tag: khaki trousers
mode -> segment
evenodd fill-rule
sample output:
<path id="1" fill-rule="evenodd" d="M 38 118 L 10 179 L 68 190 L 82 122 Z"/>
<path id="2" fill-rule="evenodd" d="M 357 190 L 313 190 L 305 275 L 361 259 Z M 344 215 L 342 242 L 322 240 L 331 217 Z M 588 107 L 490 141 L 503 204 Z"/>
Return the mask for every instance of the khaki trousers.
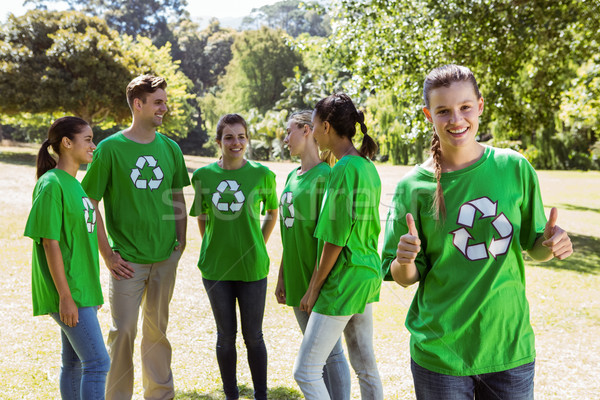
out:
<path id="1" fill-rule="evenodd" d="M 143 317 L 141 351 L 144 399 L 161 400 L 174 398 L 174 387 L 171 366 L 171 347 L 166 335 L 169 312 L 169 305 L 174 289 L 177 265 L 182 253 L 175 250 L 167 260 L 151 264 L 140 264 L 129 262 L 135 272 L 133 278 L 117 280 L 111 276 L 109 290 L 112 323 L 107 342 L 111 363 L 106 382 L 106 400 L 128 400 L 132 398 L 134 377 L 133 355 L 140 305 L 142 306 Z"/>

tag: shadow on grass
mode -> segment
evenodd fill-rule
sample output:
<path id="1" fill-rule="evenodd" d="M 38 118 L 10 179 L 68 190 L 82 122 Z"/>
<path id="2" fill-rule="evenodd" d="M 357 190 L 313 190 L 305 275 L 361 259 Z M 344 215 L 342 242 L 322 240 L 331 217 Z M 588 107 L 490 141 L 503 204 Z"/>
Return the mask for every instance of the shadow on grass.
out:
<path id="1" fill-rule="evenodd" d="M 36 164 L 36 154 L 22 152 L 0 151 L 0 162 L 4 162 L 18 165 L 22 165 L 35 166 Z"/>
<path id="2" fill-rule="evenodd" d="M 573 244 L 574 252 L 570 257 L 564 260 L 553 259 L 547 262 L 540 262 L 534 261 L 526 255 L 527 265 L 532 266 L 546 268 L 550 268 L 562 270 L 568 270 L 581 273 L 596 274 L 600 273 L 600 238 L 582 235 L 569 234 Z"/>
<path id="3" fill-rule="evenodd" d="M 176 391 L 175 399 L 188 400 L 221 400 L 225 398 L 225 396 L 222 390 L 217 390 L 209 393 L 199 393 L 195 391 L 188 392 Z M 271 400 L 292 400 L 301 399 L 302 395 L 298 390 L 286 387 L 280 386 L 268 390 L 267 397 Z M 253 388 L 243 384 L 239 386 L 239 390 L 240 398 L 253 398 Z"/>
<path id="4" fill-rule="evenodd" d="M 563 203 L 557 205 L 557 208 L 572 211 L 588 211 L 598 213 L 600 213 L 600 209 L 598 208 L 593 208 L 582 206 Z"/>

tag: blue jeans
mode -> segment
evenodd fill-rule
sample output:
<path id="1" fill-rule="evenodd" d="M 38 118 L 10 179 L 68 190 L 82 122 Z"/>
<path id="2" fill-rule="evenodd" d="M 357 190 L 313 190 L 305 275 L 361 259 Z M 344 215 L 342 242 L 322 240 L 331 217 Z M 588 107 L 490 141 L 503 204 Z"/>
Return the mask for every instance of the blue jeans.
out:
<path id="1" fill-rule="evenodd" d="M 267 285 L 267 278 L 253 282 L 231 281 L 213 281 L 202 278 L 211 305 L 217 328 L 217 340 L 216 353 L 225 394 L 227 399 L 239 399 L 236 375 L 236 365 L 237 361 L 236 342 L 237 325 L 236 312 L 236 298 L 239 305 L 242 333 L 247 350 L 248 361 L 253 383 L 255 400 L 267 400 L 267 353 L 262 331 Z"/>
<path id="2" fill-rule="evenodd" d="M 62 353 L 62 365 L 60 375 L 60 387 L 62 400 L 72 400 L 89 399 L 93 400 L 105 398 L 105 385 L 106 375 L 110 366 L 110 359 L 105 346 L 103 337 L 97 317 L 97 306 L 78 308 L 79 321 L 75 327 L 69 327 L 62 322 L 58 313 L 49 314 L 57 322 L 61 329 Z"/>
<path id="3" fill-rule="evenodd" d="M 349 316 L 332 316 L 320 314 L 313 311 L 310 316 L 299 352 L 294 367 L 294 377 L 307 400 L 325 400 L 330 399 L 323 377 L 323 368 L 333 348 L 343 332 L 346 340 L 350 362 L 358 377 L 361 393 L 361 400 L 383 400 L 383 389 L 377 368 L 373 345 L 372 304 L 367 304 L 363 313 Z"/>
<path id="4" fill-rule="evenodd" d="M 411 367 L 417 400 L 470 400 L 474 399 L 481 400 L 534 400 L 534 383 L 535 361 L 509 370 L 470 376 L 451 376 L 433 372 L 420 366 L 411 359 Z"/>
<path id="5" fill-rule="evenodd" d="M 341 338 L 340 337 L 328 357 L 325 365 L 323 369 L 323 379 L 330 396 L 332 400 L 346 400 L 350 399 L 351 387 L 351 380 L 349 366 L 344 353 Z M 303 334 L 304 334 L 309 318 L 309 313 L 302 311 L 297 307 L 293 307 L 296 318 Z"/>

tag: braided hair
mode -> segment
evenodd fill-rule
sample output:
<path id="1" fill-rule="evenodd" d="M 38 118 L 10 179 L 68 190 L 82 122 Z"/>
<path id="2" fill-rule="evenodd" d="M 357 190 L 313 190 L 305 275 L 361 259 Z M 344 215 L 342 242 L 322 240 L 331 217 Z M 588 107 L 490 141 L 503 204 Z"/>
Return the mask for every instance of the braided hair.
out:
<path id="1" fill-rule="evenodd" d="M 425 105 L 428 109 L 430 107 L 429 96 L 432 90 L 442 87 L 450 87 L 452 83 L 459 82 L 471 82 L 478 99 L 482 97 L 475 78 L 472 72 L 469 68 L 462 66 L 451 64 L 433 69 L 427 76 L 424 82 L 423 93 Z M 436 220 L 445 219 L 446 215 L 446 210 L 441 181 L 442 170 L 441 161 L 442 156 L 440 139 L 438 134 L 434 129 L 431 141 L 431 151 L 434 167 L 434 172 L 437 183 L 436 189 L 432 206 L 432 211 Z"/>

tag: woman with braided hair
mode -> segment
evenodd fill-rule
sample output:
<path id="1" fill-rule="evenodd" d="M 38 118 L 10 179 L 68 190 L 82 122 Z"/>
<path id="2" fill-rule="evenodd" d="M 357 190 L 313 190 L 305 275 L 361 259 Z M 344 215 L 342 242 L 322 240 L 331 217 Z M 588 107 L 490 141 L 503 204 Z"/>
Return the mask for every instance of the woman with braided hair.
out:
<path id="1" fill-rule="evenodd" d="M 535 260 L 564 259 L 572 253 L 572 244 L 566 232 L 556 225 L 557 211 L 554 207 L 546 221 L 536 173 L 526 159 L 514 151 L 484 146 L 476 141 L 484 101 L 472 72 L 464 66 L 447 65 L 435 69 L 426 77 L 424 85 L 425 117 L 433 124 L 432 155 L 423 165 L 418 165 L 399 182 L 387 217 L 382 269 L 401 286 L 409 286 L 418 281 L 419 285 L 406 318 L 406 325 L 411 334 L 411 366 L 417 399 L 500 399 L 523 400 L 533 399 L 534 362 L 535 358 L 534 335 L 529 319 L 529 306 L 526 300 L 523 249 Z"/>
<path id="2" fill-rule="evenodd" d="M 358 376 L 362 399 L 383 399 L 383 390 L 376 363 L 373 346 L 372 302 L 378 301 L 382 277 L 377 245 L 380 228 L 378 208 L 381 190 L 381 182 L 375 167 L 370 160 L 377 150 L 376 144 L 368 134 L 364 121 L 364 114 L 355 107 L 351 99 L 346 94 L 335 94 L 318 101 L 312 115 L 313 135 L 321 150 L 330 150 L 338 161 L 331 170 L 314 235 L 319 241 L 323 249 L 305 295 L 300 302 L 300 310 L 310 314 L 294 369 L 294 376 L 306 399 L 322 400 L 331 399 L 323 379 L 323 366 L 343 331 L 347 343 L 350 362 Z M 355 148 L 352 141 L 358 123 L 364 136 L 359 150 Z"/>

